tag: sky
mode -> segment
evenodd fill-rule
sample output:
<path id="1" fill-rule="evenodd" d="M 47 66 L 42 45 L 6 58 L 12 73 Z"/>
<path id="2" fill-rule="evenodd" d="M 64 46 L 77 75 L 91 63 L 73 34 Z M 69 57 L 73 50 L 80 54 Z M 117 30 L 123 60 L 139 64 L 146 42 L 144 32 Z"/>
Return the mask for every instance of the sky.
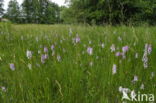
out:
<path id="1" fill-rule="evenodd" d="M 60 6 L 65 5 L 64 1 L 65 3 L 65 0 L 51 0 L 51 1 L 56 3 Z M 4 8 L 7 9 L 8 3 L 10 0 L 4 0 Z M 19 3 L 20 4 L 24 1 L 22 0 L 17 0 Z"/>

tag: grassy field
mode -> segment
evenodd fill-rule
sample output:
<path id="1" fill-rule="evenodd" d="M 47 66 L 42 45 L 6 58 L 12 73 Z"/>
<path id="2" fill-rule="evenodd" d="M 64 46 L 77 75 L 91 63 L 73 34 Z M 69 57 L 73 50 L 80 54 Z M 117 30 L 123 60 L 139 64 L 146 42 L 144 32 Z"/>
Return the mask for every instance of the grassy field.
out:
<path id="1" fill-rule="evenodd" d="M 137 93 L 150 94 L 154 94 L 156 97 L 156 79 L 155 75 L 156 71 L 156 27 L 124 27 L 126 26 L 115 27 L 107 26 L 105 27 L 91 26 L 57 25 L 17 25 L 1 24 L 0 29 L 0 103 L 122 103 L 122 91 L 128 89 L 128 91 L 133 90 Z M 135 103 L 135 101 L 130 101 L 130 103 Z M 146 102 L 144 101 L 140 103 Z"/>

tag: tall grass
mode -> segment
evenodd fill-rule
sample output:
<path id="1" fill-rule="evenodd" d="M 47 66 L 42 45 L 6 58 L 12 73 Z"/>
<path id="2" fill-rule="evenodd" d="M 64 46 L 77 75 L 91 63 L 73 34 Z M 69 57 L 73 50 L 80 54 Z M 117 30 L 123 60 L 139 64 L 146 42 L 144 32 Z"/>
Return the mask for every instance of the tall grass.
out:
<path id="1" fill-rule="evenodd" d="M 127 27 L 123 26 L 117 27 L 113 27 L 109 26 L 105 27 L 99 27 L 95 26 L 89 27 L 83 26 L 61 25 L 28 25 L 10 25 L 9 29 L 3 27 L 0 32 L 0 88 L 0 102 L 3 103 L 121 103 L 122 93 L 118 91 L 120 86 L 133 90 L 137 93 L 138 91 L 144 94 L 152 94 L 156 95 L 156 78 L 154 74 L 156 71 L 156 27 Z M 144 63 L 142 60 L 146 43 L 152 46 L 152 52 L 148 56 L 148 67 L 144 68 Z M 121 56 L 117 57 L 116 52 L 122 52 L 122 46 L 128 46 L 129 48 L 125 55 L 125 59 Z M 41 61 L 41 57 L 45 53 L 48 57 L 43 64 Z M 29 60 L 26 54 L 28 50 L 32 52 L 32 56 Z M 92 55 L 87 53 L 87 47 L 93 48 Z M 117 66 L 115 74 L 112 74 L 112 69 L 114 63 Z M 116 50 L 112 53 L 110 47 L 114 44 Z M 10 69 L 11 62 L 15 66 L 15 70 Z M 75 38 L 80 38 L 80 42 L 76 43 Z M 139 79 L 133 82 L 133 80 L 135 76 Z M 48 48 L 48 52 L 44 52 L 44 48 Z M 53 44 L 54 49 L 50 50 Z M 144 86 L 144 89 L 139 87 Z"/>

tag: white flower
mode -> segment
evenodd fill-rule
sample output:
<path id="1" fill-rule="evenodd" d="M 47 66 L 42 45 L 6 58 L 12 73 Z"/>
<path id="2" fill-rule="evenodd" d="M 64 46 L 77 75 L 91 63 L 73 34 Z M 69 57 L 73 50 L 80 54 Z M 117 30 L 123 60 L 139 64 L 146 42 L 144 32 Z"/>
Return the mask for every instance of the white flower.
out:
<path id="1" fill-rule="evenodd" d="M 136 53 L 135 56 L 136 60 L 138 57 L 138 53 Z"/>
<path id="2" fill-rule="evenodd" d="M 104 43 L 102 43 L 101 46 L 103 49 L 105 47 Z"/>
<path id="3" fill-rule="evenodd" d="M 32 57 L 32 52 L 28 50 L 27 49 L 26 55 L 28 59 L 31 59 Z"/>
<path id="4" fill-rule="evenodd" d="M 111 52 L 115 52 L 116 49 L 114 44 L 112 44 L 111 48 L 110 46 Z"/>
<path id="5" fill-rule="evenodd" d="M 140 87 L 140 89 L 142 89 L 143 91 L 144 87 L 144 85 L 143 83 Z"/>
<path id="6" fill-rule="evenodd" d="M 3 92 L 6 92 L 6 90 L 7 92 L 6 87 L 2 86 L 1 88 Z"/>
<path id="7" fill-rule="evenodd" d="M 89 47 L 87 49 L 87 53 L 90 55 L 94 54 L 93 53 L 93 48 Z"/>
<path id="8" fill-rule="evenodd" d="M 137 82 L 138 80 L 138 76 L 134 76 L 134 80 L 133 78 L 132 82 Z"/>
<path id="9" fill-rule="evenodd" d="M 116 64 L 113 64 L 112 73 L 113 75 L 116 74 L 117 70 L 117 68 Z"/>

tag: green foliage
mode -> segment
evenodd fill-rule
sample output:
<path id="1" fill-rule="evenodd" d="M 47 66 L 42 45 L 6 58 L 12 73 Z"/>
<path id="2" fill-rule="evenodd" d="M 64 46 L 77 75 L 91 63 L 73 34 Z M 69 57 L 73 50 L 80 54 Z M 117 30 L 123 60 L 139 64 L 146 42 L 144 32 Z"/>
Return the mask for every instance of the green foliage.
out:
<path id="1" fill-rule="evenodd" d="M 135 24 L 137 22 L 146 22 L 150 24 L 155 24 L 156 22 L 156 20 L 154 19 L 156 16 L 156 1 L 154 0 L 71 0 L 70 3 L 71 1 L 69 8 L 67 9 L 71 9 L 65 12 L 70 15 L 66 15 L 68 16 L 72 16 L 74 15 L 69 12 L 71 12 L 75 13 L 73 18 L 76 18 L 77 21 L 82 23 L 85 22 L 91 24 L 93 20 L 96 24 L 127 24 L 131 23 Z"/>
<path id="2" fill-rule="evenodd" d="M 75 12 L 70 8 L 65 7 L 61 7 L 61 13 L 60 17 L 63 23 L 72 24 L 77 23 L 77 20 L 75 16 Z"/>
<path id="3" fill-rule="evenodd" d="M 3 6 L 3 0 L 0 0 L 0 18 L 2 16 L 4 11 Z"/>
<path id="4" fill-rule="evenodd" d="M 139 25 L 143 23 L 144 24 L 156 25 L 156 1 L 154 0 L 67 0 L 65 1 L 69 3 L 69 5 L 65 7 L 60 7 L 56 4 L 52 2 L 49 0 L 24 0 L 22 4 L 22 8 L 23 9 L 19 10 L 19 6 L 16 0 L 10 0 L 8 11 L 6 16 L 6 13 L 4 17 L 7 17 L 12 21 L 17 23 L 21 22 L 22 23 L 30 23 L 49 24 L 62 23 L 66 23 L 75 24 L 73 23 L 94 24 L 102 25 L 109 24 L 116 25 L 120 24 L 131 25 Z M 1 16 L 3 12 L 2 5 L 2 1 L 4 0 L 1 0 L 0 4 L 0 8 Z M 17 19 L 18 15 L 20 19 Z"/>
<path id="5" fill-rule="evenodd" d="M 59 23 L 60 21 L 60 9 L 58 5 L 54 3 L 50 2 L 49 2 L 47 6 L 47 8 L 45 14 L 45 22 L 46 24 L 50 24 Z"/>
<path id="6" fill-rule="evenodd" d="M 26 17 L 26 22 L 29 23 L 39 23 L 46 24 L 44 23 L 48 24 L 57 23 L 59 22 L 59 9 L 58 5 L 48 0 L 25 0 L 22 5 L 24 13 L 24 14 Z"/>
<path id="7" fill-rule="evenodd" d="M 10 20 L 15 23 L 19 23 L 20 21 L 20 8 L 18 3 L 17 0 L 11 0 L 9 3 L 6 15 L 6 17 Z"/>

